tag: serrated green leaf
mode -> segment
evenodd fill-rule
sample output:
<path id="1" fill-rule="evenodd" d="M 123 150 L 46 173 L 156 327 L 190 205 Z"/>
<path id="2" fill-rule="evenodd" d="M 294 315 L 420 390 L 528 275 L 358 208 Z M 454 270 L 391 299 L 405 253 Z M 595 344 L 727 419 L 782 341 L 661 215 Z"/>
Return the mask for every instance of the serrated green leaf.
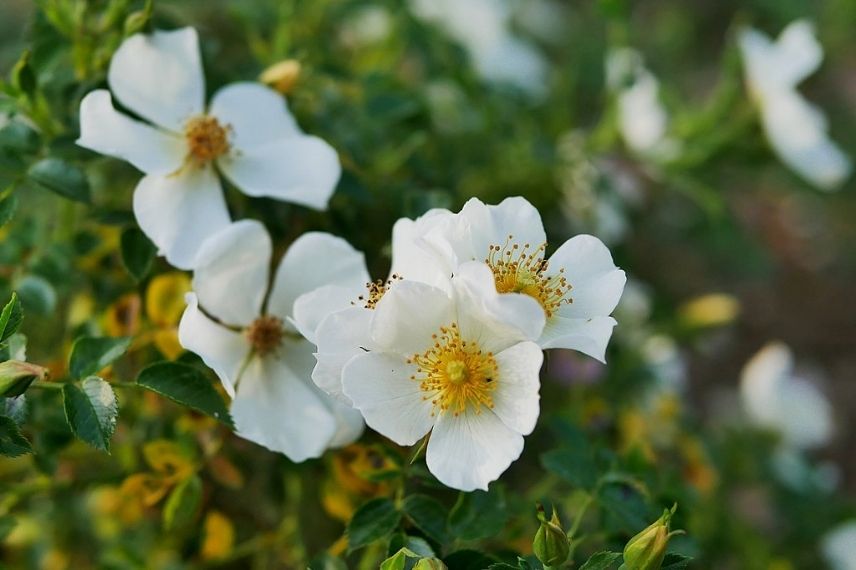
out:
<path id="1" fill-rule="evenodd" d="M 689 566 L 693 559 L 690 557 L 675 553 L 667 553 L 662 563 L 661 570 L 683 570 Z"/>
<path id="2" fill-rule="evenodd" d="M 0 315 L 0 343 L 4 342 L 16 332 L 20 325 L 23 319 L 23 310 L 17 294 L 13 292 L 10 301 L 4 307 Z"/>
<path id="3" fill-rule="evenodd" d="M 115 430 L 118 413 L 118 405 L 114 392 L 108 383 L 98 377 L 91 377 L 82 382 L 80 388 L 73 384 L 65 384 L 62 389 L 64 406 L 67 420 L 70 427 L 75 436 L 97 449 L 109 452 L 110 438 Z"/>
<path id="4" fill-rule="evenodd" d="M 396 508 L 392 501 L 386 498 L 378 498 L 370 501 L 361 506 L 355 513 L 347 527 L 348 543 L 349 552 L 355 550 L 387 536 L 393 532 L 400 522 L 401 514 Z"/>
<path id="5" fill-rule="evenodd" d="M 185 480 L 174 489 L 168 498 L 163 511 L 163 520 L 164 528 L 168 531 L 185 528 L 193 522 L 202 498 L 202 483 L 199 477 L 195 474 Z"/>
<path id="6" fill-rule="evenodd" d="M 608 570 L 614 566 L 617 561 L 621 560 L 623 554 L 614 552 L 603 551 L 594 554 L 581 566 L 579 570 Z"/>
<path id="7" fill-rule="evenodd" d="M 0 455 L 10 457 L 15 457 L 32 452 L 32 448 L 28 440 L 24 437 L 15 421 L 8 417 L 4 416 L 0 416 Z"/>
<path id="8" fill-rule="evenodd" d="M 158 362 L 147 367 L 141 371 L 137 379 L 137 384 L 164 396 L 180 404 L 187 406 L 217 419 L 230 427 L 234 427 L 231 417 L 222 398 L 209 380 L 202 372 L 191 366 L 174 362 Z"/>
<path id="9" fill-rule="evenodd" d="M 415 494 L 407 497 L 403 504 L 403 511 L 415 526 L 431 539 L 441 544 L 445 544 L 448 540 L 447 519 L 447 512 L 441 503 L 434 498 L 424 495 Z"/>
<path id="10" fill-rule="evenodd" d="M 13 217 L 17 209 L 18 201 L 16 194 L 11 194 L 0 200 L 0 227 L 6 225 Z"/>
<path id="11" fill-rule="evenodd" d="M 461 493 L 449 516 L 448 525 L 452 535 L 461 540 L 477 540 L 490 537 L 499 533 L 505 525 L 507 518 L 506 503 L 504 494 L 501 487 L 494 485 L 488 492 L 480 491 L 469 493 Z"/>
<path id="12" fill-rule="evenodd" d="M 121 251 L 123 264 L 130 275 L 138 282 L 142 280 L 151 269 L 156 253 L 156 248 L 152 242 L 148 239 L 142 231 L 137 228 L 128 228 L 121 234 Z"/>
<path id="13" fill-rule="evenodd" d="M 597 483 L 597 468 L 591 450 L 586 446 L 581 447 L 570 447 L 553 450 L 543 454 L 541 458 L 542 465 L 547 469 L 573 485 L 583 489 L 592 489 Z"/>
<path id="14" fill-rule="evenodd" d="M 90 202 L 90 186 L 84 172 L 78 167 L 60 158 L 46 158 L 35 163 L 28 169 L 27 174 L 29 180 L 39 186 L 69 199 L 86 203 Z"/>
<path id="15" fill-rule="evenodd" d="M 80 337 L 74 343 L 69 360 L 69 372 L 72 378 L 77 379 L 95 374 L 110 364 L 126 352 L 132 339 L 128 337 Z"/>

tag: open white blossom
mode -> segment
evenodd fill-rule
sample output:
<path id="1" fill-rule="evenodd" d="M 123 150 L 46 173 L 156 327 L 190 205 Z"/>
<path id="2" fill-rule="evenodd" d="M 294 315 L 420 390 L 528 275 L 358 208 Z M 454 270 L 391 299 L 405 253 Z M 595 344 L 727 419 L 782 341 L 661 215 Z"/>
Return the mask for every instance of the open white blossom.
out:
<path id="1" fill-rule="evenodd" d="M 845 522 L 828 532 L 821 540 L 820 549 L 831 570 L 856 570 L 856 519 Z"/>
<path id="2" fill-rule="evenodd" d="M 109 91 L 101 89 L 89 93 L 81 102 L 79 146 L 128 161 L 145 174 L 134 191 L 133 208 L 140 227 L 174 266 L 190 269 L 202 241 L 231 223 L 217 171 L 221 172 L 245 194 L 256 197 L 265 196 L 324 210 L 342 172 L 336 151 L 321 139 L 303 134 L 279 94 L 262 84 L 247 82 L 230 84 L 215 93 L 209 105 L 205 106 L 205 85 L 197 35 L 193 27 L 131 36 L 123 42 L 111 60 L 108 75 Z M 113 108 L 113 98 L 145 121 L 138 120 Z"/>
<path id="3" fill-rule="evenodd" d="M 487 81 L 513 85 L 534 96 L 541 96 L 546 90 L 547 65 L 542 55 L 529 43 L 515 36 L 511 30 L 512 10 L 509 0 L 410 0 L 411 11 L 419 18 L 442 27 L 449 36 L 465 48 L 477 73 Z"/>
<path id="4" fill-rule="evenodd" d="M 813 26 L 803 19 L 789 24 L 775 41 L 756 29 L 741 30 L 739 43 L 743 58 L 746 78 L 751 94 L 759 108 L 763 128 L 770 145 L 783 162 L 805 180 L 819 189 L 834 190 L 848 178 L 852 169 L 851 161 L 828 136 L 828 123 L 821 110 L 804 99 L 796 87 L 803 80 L 817 70 L 823 58 L 823 51 L 815 36 Z"/>
<path id="5" fill-rule="evenodd" d="M 263 225 L 256 221 L 246 220 L 234 223 L 207 240 L 200 249 L 193 278 L 193 292 L 188 294 L 188 305 L 179 325 L 179 340 L 185 348 L 196 353 L 216 372 L 228 394 L 232 397 L 231 412 L 239 435 L 298 461 L 320 456 L 327 447 L 337 447 L 354 441 L 362 433 L 363 423 L 358 412 L 328 397 L 312 383 L 313 346 L 299 331 L 296 322 L 295 300 L 329 282 L 357 288 L 367 281 L 363 256 L 342 239 L 320 232 L 305 233 L 290 245 L 268 288 L 272 249 L 271 240 Z"/>
<path id="6" fill-rule="evenodd" d="M 740 394 L 744 409 L 752 422 L 761 427 L 777 432 L 781 437 L 785 447 L 796 449 L 808 449 L 820 446 L 828 442 L 833 432 L 832 410 L 828 400 L 813 383 L 794 375 L 793 355 L 786 345 L 777 342 L 768 344 L 747 363 L 741 374 Z"/>
<path id="7" fill-rule="evenodd" d="M 443 275 L 456 274 L 460 265 L 474 260 L 485 262 L 493 273 L 497 290 L 501 293 L 523 293 L 537 300 L 546 318 L 546 326 L 538 341 L 542 348 L 567 348 L 577 350 L 602 361 L 616 321 L 610 315 L 620 299 L 626 280 L 624 272 L 616 267 L 608 248 L 598 239 L 589 235 L 578 235 L 566 241 L 546 260 L 546 236 L 538 210 L 522 197 L 511 197 L 496 205 L 487 205 L 475 198 L 469 200 L 458 214 L 428 228 L 415 241 L 444 265 Z"/>
<path id="8" fill-rule="evenodd" d="M 540 347 L 531 341 L 538 338 L 544 325 L 544 314 L 537 302 L 524 294 L 498 295 L 490 269 L 483 263 L 473 262 L 462 265 L 451 282 L 451 291 L 414 281 L 402 280 L 379 300 L 372 316 L 370 326 L 372 350 L 350 359 L 343 371 L 344 392 L 372 428 L 401 445 L 412 445 L 430 432 L 426 458 L 428 468 L 444 485 L 462 490 L 486 489 L 523 451 L 523 436 L 532 433 L 539 413 L 539 372 L 543 357 Z"/>

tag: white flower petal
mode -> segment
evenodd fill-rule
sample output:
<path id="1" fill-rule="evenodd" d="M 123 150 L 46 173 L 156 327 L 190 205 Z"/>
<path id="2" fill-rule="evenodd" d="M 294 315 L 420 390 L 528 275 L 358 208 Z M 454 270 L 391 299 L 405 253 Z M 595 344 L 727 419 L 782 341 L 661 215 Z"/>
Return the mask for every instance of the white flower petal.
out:
<path id="1" fill-rule="evenodd" d="M 449 253 L 437 254 L 434 247 L 424 241 L 436 232 L 440 232 L 451 223 L 455 216 L 447 210 L 433 209 L 414 220 L 403 218 L 397 220 L 393 227 L 392 238 L 392 255 L 391 274 L 396 274 L 407 280 L 417 281 L 445 289 L 449 289 L 449 282 L 453 269 L 449 264 L 452 257 Z M 447 242 L 443 239 L 438 247 L 448 247 Z"/>
<path id="2" fill-rule="evenodd" d="M 564 243 L 549 259 L 549 274 L 557 274 L 561 268 L 565 270 L 564 275 L 572 287 L 570 295 L 574 302 L 562 306 L 559 310 L 559 314 L 566 317 L 581 318 L 609 315 L 618 304 L 626 281 L 625 273 L 616 267 L 608 248 L 596 237 L 584 234 L 575 236 Z"/>
<path id="3" fill-rule="evenodd" d="M 852 519 L 838 525 L 824 535 L 821 539 L 820 549 L 826 561 L 830 566 L 830 570 L 856 570 L 856 519 Z"/>
<path id="4" fill-rule="evenodd" d="M 588 318 L 569 318 L 558 314 L 549 319 L 542 335 L 538 342 L 543 349 L 558 348 L 576 350 L 605 363 L 605 352 L 614 327 L 617 323 L 614 318 L 606 316 L 599 316 Z"/>
<path id="5" fill-rule="evenodd" d="M 237 380 L 238 374 L 250 350 L 248 342 L 242 334 L 228 329 L 210 319 L 199 309 L 196 294 L 190 293 L 186 296 L 188 305 L 183 314 L 178 328 L 179 342 L 185 349 L 195 353 L 217 374 L 230 397 L 234 397 L 235 391 L 234 385 Z"/>
<path id="6" fill-rule="evenodd" d="M 477 48 L 469 51 L 476 71 L 487 81 L 515 86 L 533 97 L 542 97 L 548 89 L 547 76 L 548 67 L 544 56 L 531 44 L 517 38 L 506 35 L 498 41 L 489 46 Z"/>
<path id="7" fill-rule="evenodd" d="M 210 314 L 227 324 L 235 326 L 247 326 L 261 314 L 261 308 L 267 289 L 272 248 L 271 238 L 263 225 L 256 220 L 242 220 L 233 223 L 206 240 L 200 248 L 194 264 L 193 287 L 203 308 Z"/>
<path id="8" fill-rule="evenodd" d="M 303 234 L 292 243 L 280 263 L 275 275 L 267 308 L 268 312 L 284 318 L 293 316 L 297 298 L 320 287 L 332 284 L 354 292 L 362 290 L 370 279 L 366 268 L 364 255 L 355 249 L 344 239 L 322 232 L 308 232 Z"/>
<path id="9" fill-rule="evenodd" d="M 449 487 L 468 492 L 477 489 L 487 490 L 489 483 L 497 479 L 523 451 L 523 436 L 505 425 L 492 411 L 484 410 L 480 414 L 470 413 L 463 413 L 457 416 L 447 413 L 442 414 L 434 427 L 427 447 L 426 460 L 429 469 L 441 483 Z"/>
<path id="10" fill-rule="evenodd" d="M 777 41 L 773 42 L 767 35 L 754 29 L 748 28 L 740 31 L 738 40 L 745 66 L 747 79 L 757 96 L 763 97 L 765 93 L 778 90 L 790 90 L 816 70 L 822 61 L 823 51 L 814 34 L 813 26 L 805 20 L 799 20 L 790 24 L 780 35 Z"/>
<path id="11" fill-rule="evenodd" d="M 316 385 L 334 398 L 350 405 L 352 401 L 343 394 L 342 371 L 345 365 L 354 357 L 366 353 L 374 348 L 370 333 L 370 325 L 373 311 L 360 307 L 353 307 L 331 314 L 322 321 L 316 332 L 316 364 L 311 376 Z"/>
<path id="12" fill-rule="evenodd" d="M 298 297 L 293 306 L 293 313 L 292 322 L 300 333 L 311 342 L 317 344 L 316 331 L 323 320 L 328 316 L 340 311 L 354 307 L 354 303 L 366 289 L 347 288 L 337 285 L 325 285 Z"/>
<path id="13" fill-rule="evenodd" d="M 148 175 L 139 182 L 133 195 L 133 207 L 136 218 L 141 228 L 172 265 L 182 269 L 191 269 L 198 250 L 204 240 L 231 223 L 219 179 L 211 168 L 192 168 L 188 167 L 173 175 L 167 176 Z"/>
<path id="14" fill-rule="evenodd" d="M 177 171 L 181 166 L 187 151 L 184 140 L 172 134 L 164 132 L 117 112 L 113 106 L 110 94 L 107 90 L 97 90 L 90 93 L 82 100 L 80 108 L 80 136 L 76 141 L 78 145 L 100 153 L 127 161 L 146 174 L 166 175 Z"/>
<path id="15" fill-rule="evenodd" d="M 283 353 L 278 357 L 274 356 L 253 358 L 243 373 L 237 388 L 237 393 L 231 407 L 231 413 L 240 436 L 257 443 L 273 451 L 281 452 L 295 463 L 321 456 L 337 431 L 337 422 L 329 404 L 308 380 L 307 355 L 311 358 L 311 345 L 304 340 L 282 348 Z"/>
<path id="16" fill-rule="evenodd" d="M 464 205 L 458 217 L 464 221 L 467 227 L 459 230 L 453 241 L 460 242 L 462 236 L 469 239 L 469 251 L 457 244 L 453 246 L 458 254 L 459 263 L 473 260 L 484 261 L 488 256 L 490 245 L 503 245 L 509 242 L 522 245 L 529 244 L 533 249 L 547 242 L 540 215 L 536 208 L 523 197 L 509 197 L 497 205 L 486 205 L 476 198 L 472 198 Z"/>
<path id="17" fill-rule="evenodd" d="M 328 445 L 330 448 L 338 448 L 343 447 L 352 443 L 359 439 L 365 428 L 365 423 L 361 413 L 356 409 L 348 405 L 338 401 L 331 401 L 330 406 L 336 420 L 336 431 Z"/>
<path id="18" fill-rule="evenodd" d="M 379 346 L 402 355 L 408 356 L 422 352 L 433 343 L 432 335 L 439 333 L 441 327 L 450 325 L 456 320 L 452 299 L 442 290 L 422 283 L 403 280 L 396 284 L 383 297 L 375 308 L 371 329 L 373 341 Z"/>
<path id="19" fill-rule="evenodd" d="M 343 372 L 344 393 L 362 413 L 366 423 L 376 431 L 400 445 L 413 445 L 429 431 L 434 421 L 431 401 L 425 400 L 419 382 L 410 378 L 416 371 L 416 367 L 408 364 L 401 358 L 388 354 L 374 352 L 356 356 L 346 365 Z"/>
<path id="20" fill-rule="evenodd" d="M 495 357 L 498 369 L 496 380 L 497 384 L 492 395 L 494 406 L 492 410 L 508 428 L 524 435 L 530 434 L 535 427 L 539 413 L 539 398 L 540 379 L 539 374 L 543 359 L 543 352 L 537 344 L 530 342 L 524 342 L 515 345 L 499 353 Z"/>
<path id="21" fill-rule="evenodd" d="M 305 206 L 319 210 L 324 210 L 338 183 L 341 173 L 341 167 L 337 152 L 322 139 L 312 136 L 293 136 L 246 149 L 241 149 L 222 158 L 218 162 L 225 175 L 247 195 L 255 197 L 268 197 Z"/>
<path id="22" fill-rule="evenodd" d="M 203 112 L 205 85 L 196 30 L 188 27 L 173 31 L 156 31 L 150 35 L 137 34 L 126 39 L 114 54 L 108 72 L 108 82 L 116 98 L 130 110 L 164 128 L 180 133 L 188 119 Z"/>
<path id="23" fill-rule="evenodd" d="M 242 151 L 283 138 L 303 135 L 290 112 L 283 97 L 279 93 L 260 83 L 242 82 L 228 85 L 215 93 L 209 106 L 209 114 L 217 119 L 221 124 L 232 128 L 230 141 L 238 150 Z"/>

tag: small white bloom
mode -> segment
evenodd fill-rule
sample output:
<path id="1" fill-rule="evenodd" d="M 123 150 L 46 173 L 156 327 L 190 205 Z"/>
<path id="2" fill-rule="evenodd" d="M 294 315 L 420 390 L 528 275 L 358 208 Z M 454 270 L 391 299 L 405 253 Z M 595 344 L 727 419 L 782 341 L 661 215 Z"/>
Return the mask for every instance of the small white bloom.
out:
<path id="1" fill-rule="evenodd" d="M 466 491 L 485 489 L 522 453 L 523 437 L 533 431 L 539 412 L 539 371 L 544 356 L 535 342 L 544 326 L 544 313 L 534 299 L 520 294 L 498 295 L 490 269 L 481 262 L 463 264 L 451 282 L 451 291 L 406 279 L 392 288 L 378 303 L 369 325 L 374 349 L 349 360 L 343 371 L 344 393 L 362 413 L 369 426 L 401 445 L 412 445 L 430 432 L 426 459 L 429 470 L 446 486 Z"/>
<path id="2" fill-rule="evenodd" d="M 772 148 L 785 164 L 812 185 L 824 190 L 834 190 L 848 178 L 852 169 L 851 161 L 828 136 L 828 124 L 821 111 L 803 98 L 795 87 L 817 69 L 823 59 L 823 51 L 815 36 L 813 26 L 805 20 L 798 20 L 786 27 L 775 42 L 756 29 L 743 29 L 739 37 L 747 84 L 760 110 L 762 125 Z"/>
<path id="3" fill-rule="evenodd" d="M 832 570 L 856 570 L 856 520 L 851 520 L 840 525 L 827 533 L 821 540 L 820 548 L 823 555 Z"/>
<path id="4" fill-rule="evenodd" d="M 667 112 L 659 98 L 659 81 L 644 65 L 641 54 L 635 50 L 628 48 L 610 50 L 606 62 L 607 83 L 611 90 L 616 93 L 619 128 L 624 141 L 631 150 L 639 154 L 663 160 L 673 158 L 679 151 L 678 143 L 667 136 L 669 121 Z"/>
<path id="5" fill-rule="evenodd" d="M 323 210 L 338 181 L 341 169 L 335 150 L 319 138 L 303 134 L 278 93 L 261 84 L 245 82 L 228 85 L 215 93 L 208 108 L 204 105 L 205 85 L 196 31 L 192 27 L 169 32 L 157 31 L 151 35 L 136 34 L 123 42 L 112 58 L 107 76 L 112 94 L 122 105 L 148 122 L 139 121 L 114 109 L 110 91 L 102 89 L 91 92 L 81 101 L 79 146 L 128 161 L 146 175 L 134 190 L 133 209 L 140 227 L 174 266 L 190 269 L 201 243 L 231 222 L 218 175 L 218 170 L 249 196 L 266 196 Z"/>
<path id="6" fill-rule="evenodd" d="M 545 259 L 546 238 L 539 212 L 523 197 L 512 197 L 495 206 L 487 205 L 474 198 L 468 201 L 459 213 L 431 226 L 415 240 L 418 245 L 433 254 L 443 265 L 442 275 L 456 274 L 460 265 L 470 261 L 484 261 L 493 272 L 497 290 L 501 293 L 523 293 L 539 301 L 548 323 L 538 341 L 542 348 L 568 348 L 577 350 L 602 361 L 616 321 L 610 315 L 620 299 L 626 279 L 624 272 L 616 267 L 608 248 L 598 239 L 589 235 L 577 235 L 560 246 L 549 259 Z"/>
<path id="7" fill-rule="evenodd" d="M 529 43 L 515 36 L 511 31 L 512 12 L 508 0 L 410 0 L 411 11 L 419 18 L 442 27 L 446 33 L 465 48 L 477 73 L 487 81 L 513 85 L 534 96 L 541 96 L 546 90 L 547 65 L 542 55 Z"/>
<path id="8" fill-rule="evenodd" d="M 310 378 L 314 362 L 312 344 L 300 333 L 296 324 L 296 299 L 328 283 L 339 283 L 346 287 L 358 288 L 368 280 L 363 256 L 342 239 L 319 232 L 306 233 L 293 242 L 280 263 L 268 291 L 272 244 L 267 232 L 260 222 L 248 220 L 234 223 L 207 240 L 200 249 L 193 279 L 193 293 L 188 294 L 188 305 L 179 325 L 179 339 L 183 347 L 199 355 L 217 374 L 232 399 L 231 411 L 239 435 L 298 461 L 320 456 L 327 447 L 337 447 L 354 441 L 362 433 L 363 423 L 358 412 L 331 399 L 315 387 Z"/>
<path id="9" fill-rule="evenodd" d="M 783 343 L 771 343 L 758 352 L 745 366 L 741 375 L 740 393 L 743 406 L 751 421 L 759 426 L 780 433 L 784 446 L 799 449 L 807 449 L 820 446 L 828 442 L 833 432 L 832 410 L 829 402 L 816 386 L 807 380 L 794 375 L 793 354 Z"/>

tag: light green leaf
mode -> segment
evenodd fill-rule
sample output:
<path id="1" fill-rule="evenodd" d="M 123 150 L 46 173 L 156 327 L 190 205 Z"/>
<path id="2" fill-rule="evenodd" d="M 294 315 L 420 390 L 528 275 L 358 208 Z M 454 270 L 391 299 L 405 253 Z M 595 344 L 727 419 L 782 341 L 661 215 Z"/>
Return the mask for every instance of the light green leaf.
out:
<path id="1" fill-rule="evenodd" d="M 23 310 L 19 300 L 17 294 L 13 292 L 10 301 L 4 307 L 0 315 L 0 343 L 4 342 L 16 332 L 20 325 L 23 319 Z"/>
<path id="2" fill-rule="evenodd" d="M 165 530 L 169 531 L 184 528 L 193 522 L 202 498 L 202 483 L 199 477 L 194 474 L 176 487 L 171 493 L 164 507 L 163 514 L 163 522 Z"/>
<path id="3" fill-rule="evenodd" d="M 80 337 L 74 342 L 69 361 L 69 371 L 72 378 L 77 379 L 94 374 L 106 367 L 126 352 L 132 339 L 128 337 Z"/>
<path id="4" fill-rule="evenodd" d="M 137 228 L 128 228 L 122 233 L 121 240 L 121 251 L 123 264 L 130 275 L 138 282 L 142 280 L 151 269 L 156 253 L 156 248 L 143 232 Z"/>
<path id="5" fill-rule="evenodd" d="M 73 433 L 80 439 L 97 449 L 109 452 L 110 438 L 115 430 L 118 413 L 118 405 L 114 392 L 108 383 L 98 377 L 90 377 L 83 381 L 79 389 L 75 384 L 65 384 L 62 389 L 64 405 L 67 420 Z"/>
<path id="6" fill-rule="evenodd" d="M 137 379 L 137 384 L 164 396 L 180 404 L 187 406 L 217 419 L 230 427 L 234 427 L 231 417 L 222 398 L 217 392 L 208 378 L 201 372 L 192 366 L 171 362 L 159 362 L 149 366 L 141 371 Z"/>
<path id="7" fill-rule="evenodd" d="M 356 512 L 347 527 L 348 543 L 349 552 L 355 550 L 387 536 L 395 530 L 399 523 L 401 514 L 390 500 L 386 498 L 376 498 L 362 505 Z"/>
<path id="8" fill-rule="evenodd" d="M 90 190 L 89 183 L 83 171 L 78 167 L 62 159 L 56 158 L 46 158 L 35 163 L 29 168 L 27 175 L 30 181 L 41 187 L 67 198 L 77 201 L 86 203 L 90 202 Z"/>
<path id="9" fill-rule="evenodd" d="M 381 563 L 380 570 L 405 570 L 407 566 L 407 558 L 419 558 L 419 555 L 405 548 L 401 548 L 392 556 Z"/>
<path id="10" fill-rule="evenodd" d="M 10 457 L 15 457 L 32 452 L 32 448 L 29 442 L 23 435 L 14 420 L 5 416 L 0 416 L 0 455 Z"/>

